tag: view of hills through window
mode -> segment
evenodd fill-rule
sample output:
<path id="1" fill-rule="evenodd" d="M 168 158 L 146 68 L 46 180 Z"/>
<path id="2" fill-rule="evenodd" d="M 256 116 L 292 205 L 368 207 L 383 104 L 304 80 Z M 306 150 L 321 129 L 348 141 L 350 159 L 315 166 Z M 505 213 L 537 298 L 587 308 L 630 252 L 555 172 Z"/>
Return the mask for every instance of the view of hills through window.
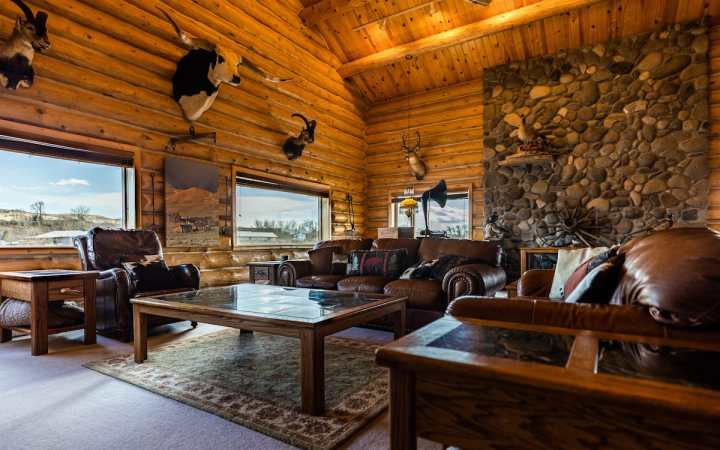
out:
<path id="1" fill-rule="evenodd" d="M 317 196 L 242 185 L 237 186 L 237 242 L 241 245 L 260 245 L 264 244 L 291 245 L 313 244 L 321 239 L 321 224 L 322 198 Z"/>
<path id="2" fill-rule="evenodd" d="M 469 200 L 467 194 L 450 194 L 445 208 L 441 208 L 434 202 L 430 200 L 429 213 L 429 226 L 432 231 L 446 231 L 448 238 L 455 239 L 469 239 Z M 420 197 L 416 197 L 418 204 L 418 210 L 415 216 L 415 224 L 416 236 L 420 236 L 420 232 L 425 229 L 425 223 L 424 221 Z M 410 220 L 403 211 L 398 208 L 398 202 L 393 202 L 397 226 L 402 227 L 410 227 Z"/>
<path id="3" fill-rule="evenodd" d="M 123 168 L 112 166 L 0 151 L 0 166 L 3 176 L 3 182 L 0 186 L 0 247 L 16 246 L 29 247 L 56 246 L 72 246 L 72 237 L 83 233 L 96 226 L 117 228 L 123 226 Z"/>

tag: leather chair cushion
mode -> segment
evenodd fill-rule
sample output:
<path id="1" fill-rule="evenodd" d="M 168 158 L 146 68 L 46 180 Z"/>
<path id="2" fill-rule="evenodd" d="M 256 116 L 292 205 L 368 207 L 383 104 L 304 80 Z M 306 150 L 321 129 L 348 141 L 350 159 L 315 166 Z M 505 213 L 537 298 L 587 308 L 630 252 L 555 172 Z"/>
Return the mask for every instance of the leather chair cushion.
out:
<path id="1" fill-rule="evenodd" d="M 339 281 L 337 287 L 338 291 L 346 291 L 370 293 L 378 293 L 383 294 L 385 285 L 391 280 L 381 276 L 352 276 L 350 277 L 346 277 Z"/>
<path id="2" fill-rule="evenodd" d="M 346 276 L 344 275 L 313 275 L 296 279 L 296 287 L 300 288 L 317 289 L 336 290 L 338 282 Z"/>
<path id="3" fill-rule="evenodd" d="M 500 246 L 496 243 L 485 241 L 462 240 L 456 239 L 422 239 L 419 248 L 418 255 L 421 260 L 426 261 L 437 259 L 442 256 L 449 255 L 461 256 L 470 259 L 481 261 L 496 267 L 500 266 L 501 251 Z"/>
<path id="4" fill-rule="evenodd" d="M 675 326 L 709 326 L 720 322 L 720 272 L 720 233 L 704 228 L 677 228 L 660 232 L 632 241 L 620 251 L 626 253 L 622 277 L 612 300 L 613 304 L 643 305 L 648 307 L 652 316 L 657 321 Z"/>
<path id="5" fill-rule="evenodd" d="M 309 259 L 312 267 L 312 273 L 320 275 L 323 274 L 333 274 L 333 254 L 338 253 L 341 249 L 340 247 L 328 246 L 312 250 L 308 252 Z"/>
<path id="6" fill-rule="evenodd" d="M 389 283 L 384 287 L 384 293 L 388 295 L 397 296 L 404 296 L 408 297 L 407 306 L 413 308 L 432 310 L 444 310 L 444 294 L 441 281 L 433 280 L 397 280 Z"/>
<path id="7" fill-rule="evenodd" d="M 96 228 L 89 232 L 87 244 L 88 258 L 93 268 L 97 270 L 107 270 L 112 268 L 121 267 L 122 262 L 136 262 L 144 260 L 146 256 L 162 256 L 162 248 L 158 237 L 155 232 L 147 230 L 116 230 Z"/>
<path id="8" fill-rule="evenodd" d="M 405 249 L 407 253 L 404 265 L 406 268 L 418 262 L 418 251 L 420 244 L 420 239 L 411 239 L 403 238 L 401 239 L 378 239 L 373 242 L 373 249 L 384 250 L 392 250 Z"/>
<path id="9" fill-rule="evenodd" d="M 50 302 L 48 308 L 48 329 L 61 328 L 82 325 L 84 322 L 84 314 L 82 309 L 70 303 L 62 302 Z M 31 326 L 31 303 L 12 299 L 6 299 L 0 305 L 0 326 L 5 328 L 18 327 L 26 328 Z"/>

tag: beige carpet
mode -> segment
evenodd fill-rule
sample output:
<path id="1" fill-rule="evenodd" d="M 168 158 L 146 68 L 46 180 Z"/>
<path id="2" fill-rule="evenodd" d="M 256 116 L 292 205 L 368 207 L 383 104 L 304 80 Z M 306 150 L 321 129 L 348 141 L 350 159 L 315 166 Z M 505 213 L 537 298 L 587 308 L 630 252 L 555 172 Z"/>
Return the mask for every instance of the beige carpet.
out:
<path id="1" fill-rule="evenodd" d="M 236 330 L 224 330 L 219 332 L 183 340 L 151 350 L 148 361 L 142 364 L 135 364 L 130 353 L 86 364 L 86 367 L 203 410 L 301 448 L 327 450 L 335 448 L 363 427 L 387 407 L 388 391 L 387 372 L 374 363 L 375 345 L 355 340 L 333 337 L 326 338 L 326 413 L 318 418 L 300 413 L 299 356 L 299 340 L 259 333 L 239 335 Z"/>

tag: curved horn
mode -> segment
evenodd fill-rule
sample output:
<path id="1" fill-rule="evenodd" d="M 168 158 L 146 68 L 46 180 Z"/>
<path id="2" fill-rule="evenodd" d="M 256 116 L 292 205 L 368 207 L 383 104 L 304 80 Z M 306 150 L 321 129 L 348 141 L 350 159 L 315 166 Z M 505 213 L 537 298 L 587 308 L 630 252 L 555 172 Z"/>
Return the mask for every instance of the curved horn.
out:
<path id="1" fill-rule="evenodd" d="M 306 117 L 301 114 L 297 113 L 293 113 L 292 116 L 293 117 L 297 117 L 302 119 L 305 123 L 307 128 L 309 129 L 311 126 L 309 121 Z"/>
<path id="2" fill-rule="evenodd" d="M 173 26 L 175 30 L 178 37 L 183 44 L 191 49 L 202 49 L 206 50 L 211 51 L 215 49 L 214 45 L 205 40 L 191 37 L 188 33 L 181 29 L 180 27 L 170 14 L 163 9 L 158 7 L 158 8 L 165 16 L 168 20 Z"/>
<path id="3" fill-rule="evenodd" d="M 22 10 L 25 15 L 27 21 L 34 24 L 35 22 L 35 18 L 33 13 L 31 9 L 21 0 L 10 0 L 14 3 Z"/>
<path id="4" fill-rule="evenodd" d="M 243 57 L 240 57 L 240 65 L 250 70 L 258 75 L 267 81 L 274 83 L 283 83 L 292 80 L 290 79 L 281 79 L 277 77 L 272 77 L 270 76 L 257 66 L 247 59 Z"/>

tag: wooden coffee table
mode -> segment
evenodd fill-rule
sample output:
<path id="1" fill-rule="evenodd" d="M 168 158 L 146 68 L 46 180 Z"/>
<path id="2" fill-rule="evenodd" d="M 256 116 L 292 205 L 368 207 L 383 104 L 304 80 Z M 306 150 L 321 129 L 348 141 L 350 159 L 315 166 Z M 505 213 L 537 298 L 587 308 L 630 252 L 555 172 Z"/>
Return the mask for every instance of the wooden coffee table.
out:
<path id="1" fill-rule="evenodd" d="M 348 293 L 247 284 L 206 289 L 157 297 L 132 299 L 133 306 L 135 362 L 142 363 L 147 359 L 147 319 L 149 315 L 188 320 L 236 328 L 242 331 L 257 331 L 272 334 L 300 338 L 301 356 L 302 412 L 316 416 L 324 411 L 324 337 L 354 326 L 369 322 L 384 316 L 392 315 L 395 322 L 395 335 L 397 339 L 405 333 L 406 297 L 393 297 L 376 294 Z"/>
<path id="2" fill-rule="evenodd" d="M 396 450 L 414 450 L 419 437 L 461 448 L 521 448 L 567 450 L 582 448 L 627 449 L 719 449 L 720 442 L 720 342 L 658 338 L 472 319 L 444 317 L 421 329 L 377 350 L 377 362 L 391 369 L 391 449 Z"/>

